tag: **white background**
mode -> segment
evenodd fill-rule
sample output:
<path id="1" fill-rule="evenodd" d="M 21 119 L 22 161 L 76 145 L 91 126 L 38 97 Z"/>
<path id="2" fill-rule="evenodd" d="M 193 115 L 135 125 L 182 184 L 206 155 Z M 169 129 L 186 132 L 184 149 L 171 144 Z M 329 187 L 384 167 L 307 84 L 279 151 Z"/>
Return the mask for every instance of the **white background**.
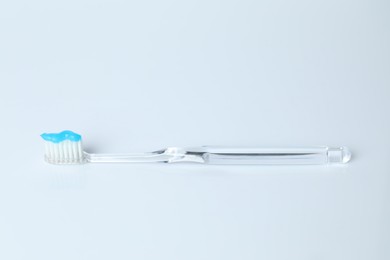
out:
<path id="1" fill-rule="evenodd" d="M 217 0 L 185 1 L 166 0 L 130 1 L 30 1 L 0 1 L 0 134 L 2 138 L 0 154 L 0 260 L 163 259 L 275 259 L 390 260 L 390 136 L 390 35 L 389 2 L 384 0 L 277 1 L 222 1 Z M 120 164 L 112 165 L 55 166 L 43 162 L 43 144 L 39 136 L 43 132 L 57 132 L 65 129 L 75 130 L 83 135 L 86 150 L 93 152 L 128 152 L 152 150 L 170 146 L 222 145 L 295 146 L 316 145 L 349 146 L 354 154 L 350 164 L 338 167 L 314 166 L 232 166 Z"/>

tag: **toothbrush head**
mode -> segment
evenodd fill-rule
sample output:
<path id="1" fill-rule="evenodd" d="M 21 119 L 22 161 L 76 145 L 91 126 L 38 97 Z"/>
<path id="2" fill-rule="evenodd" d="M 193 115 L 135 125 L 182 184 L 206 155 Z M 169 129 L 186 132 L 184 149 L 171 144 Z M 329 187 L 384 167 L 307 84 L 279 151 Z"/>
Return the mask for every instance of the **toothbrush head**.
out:
<path id="1" fill-rule="evenodd" d="M 45 143 L 45 159 L 48 163 L 57 164 L 78 164 L 85 163 L 85 153 L 83 152 L 81 140 L 81 135 L 75 133 L 71 131 L 66 130 L 59 133 L 45 133 L 41 135 Z"/>

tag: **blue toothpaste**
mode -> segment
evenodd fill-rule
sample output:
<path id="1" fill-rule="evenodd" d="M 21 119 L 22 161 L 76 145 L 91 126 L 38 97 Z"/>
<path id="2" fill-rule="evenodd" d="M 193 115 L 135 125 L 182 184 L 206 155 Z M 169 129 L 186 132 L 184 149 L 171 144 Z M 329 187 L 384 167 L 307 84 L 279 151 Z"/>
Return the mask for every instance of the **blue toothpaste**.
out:
<path id="1" fill-rule="evenodd" d="M 49 141 L 55 143 L 59 143 L 68 140 L 73 142 L 77 142 L 81 140 L 81 135 L 78 134 L 68 130 L 66 130 L 59 133 L 45 133 L 40 136 L 46 141 Z"/>

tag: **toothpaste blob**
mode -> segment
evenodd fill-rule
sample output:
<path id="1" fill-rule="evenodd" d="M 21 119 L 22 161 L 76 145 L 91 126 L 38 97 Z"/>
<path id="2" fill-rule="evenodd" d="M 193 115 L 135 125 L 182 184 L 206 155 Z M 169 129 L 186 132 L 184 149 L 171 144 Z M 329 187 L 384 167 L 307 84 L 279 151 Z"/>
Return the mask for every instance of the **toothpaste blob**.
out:
<path id="1" fill-rule="evenodd" d="M 68 130 L 66 130 L 59 133 L 45 133 L 40 136 L 46 141 L 52 142 L 57 144 L 62 142 L 65 141 L 79 142 L 81 139 L 81 135 L 78 134 Z"/>

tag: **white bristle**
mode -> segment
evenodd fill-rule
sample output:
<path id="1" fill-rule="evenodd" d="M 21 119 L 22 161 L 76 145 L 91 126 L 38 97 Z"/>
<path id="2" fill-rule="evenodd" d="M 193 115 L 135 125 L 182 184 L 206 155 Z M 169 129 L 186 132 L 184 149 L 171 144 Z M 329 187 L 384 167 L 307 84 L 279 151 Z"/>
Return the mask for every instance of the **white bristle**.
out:
<path id="1" fill-rule="evenodd" d="M 49 141 L 45 141 L 45 157 L 48 162 L 55 164 L 74 164 L 83 163 L 85 159 L 84 157 L 84 153 L 82 149 L 81 141 L 76 142 L 68 140 L 58 143 L 54 143 Z"/>

